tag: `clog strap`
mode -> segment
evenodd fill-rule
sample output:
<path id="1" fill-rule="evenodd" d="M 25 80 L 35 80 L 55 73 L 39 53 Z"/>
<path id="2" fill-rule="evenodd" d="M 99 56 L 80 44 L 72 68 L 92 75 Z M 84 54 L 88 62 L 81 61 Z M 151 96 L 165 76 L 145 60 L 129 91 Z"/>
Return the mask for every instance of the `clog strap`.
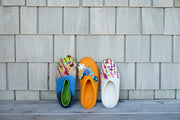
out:
<path id="1" fill-rule="evenodd" d="M 63 75 L 61 75 L 63 71 L 63 74 L 65 75 L 69 75 L 69 71 L 71 71 L 71 67 L 77 66 L 76 65 L 75 60 L 72 56 L 68 55 L 64 56 L 63 59 L 62 57 L 58 63 L 57 69 L 59 73 L 60 76 L 58 77 L 62 77 Z"/>
<path id="2" fill-rule="evenodd" d="M 94 78 L 95 83 L 96 82 L 98 81 L 98 77 L 94 75 L 94 73 L 91 68 L 90 66 L 86 67 L 85 66 L 84 64 L 79 63 L 78 70 L 78 77 L 80 80 L 83 79 L 84 76 L 86 76 L 90 75 L 93 80 Z"/>
<path id="3" fill-rule="evenodd" d="M 102 64 L 101 67 L 101 74 L 100 75 L 101 79 L 108 79 L 110 77 L 115 78 L 117 78 L 115 77 L 120 78 L 119 72 L 117 68 L 116 64 L 114 64 L 114 62 L 110 59 L 105 59 Z"/>

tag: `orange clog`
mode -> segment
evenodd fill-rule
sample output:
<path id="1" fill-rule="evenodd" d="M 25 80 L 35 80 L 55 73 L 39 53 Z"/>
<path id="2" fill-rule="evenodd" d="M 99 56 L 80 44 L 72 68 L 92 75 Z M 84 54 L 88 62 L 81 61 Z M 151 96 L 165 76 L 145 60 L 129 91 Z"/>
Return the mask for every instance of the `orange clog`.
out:
<path id="1" fill-rule="evenodd" d="M 92 108 L 96 104 L 98 88 L 99 80 L 99 74 L 97 66 L 95 62 L 92 58 L 88 57 L 84 57 L 79 63 L 78 70 L 78 77 L 80 81 L 81 91 L 80 99 L 81 103 L 81 104 L 84 108 L 88 109 Z"/>

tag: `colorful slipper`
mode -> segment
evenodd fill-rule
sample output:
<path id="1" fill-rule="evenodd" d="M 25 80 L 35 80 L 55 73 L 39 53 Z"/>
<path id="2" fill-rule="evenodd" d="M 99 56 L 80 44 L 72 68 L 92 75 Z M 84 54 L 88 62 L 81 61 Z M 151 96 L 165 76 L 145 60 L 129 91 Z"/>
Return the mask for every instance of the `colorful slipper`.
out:
<path id="1" fill-rule="evenodd" d="M 56 89 L 57 97 L 59 104 L 63 107 L 67 107 L 71 106 L 74 100 L 76 77 L 76 66 L 75 59 L 69 55 L 66 56 L 60 59 L 60 62 L 59 60 L 56 72 Z"/>
<path id="2" fill-rule="evenodd" d="M 101 78 L 101 99 L 104 106 L 108 108 L 113 108 L 117 103 L 119 99 L 120 83 L 120 78 L 119 73 L 117 67 L 117 66 L 111 59 L 107 59 L 103 61 L 101 67 L 100 80 Z"/>
<path id="3" fill-rule="evenodd" d="M 96 103 L 97 97 L 98 86 L 99 80 L 99 74 L 97 66 L 94 60 L 89 57 L 84 57 L 80 62 L 78 68 L 78 77 L 80 81 L 81 91 L 81 95 L 80 95 L 81 97 L 80 98 L 81 104 L 83 107 L 88 109 L 93 107 Z"/>

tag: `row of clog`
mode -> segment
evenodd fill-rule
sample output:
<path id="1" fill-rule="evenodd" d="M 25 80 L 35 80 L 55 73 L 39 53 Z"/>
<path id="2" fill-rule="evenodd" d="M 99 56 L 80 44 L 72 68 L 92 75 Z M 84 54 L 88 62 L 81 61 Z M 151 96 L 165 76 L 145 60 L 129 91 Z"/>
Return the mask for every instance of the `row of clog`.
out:
<path id="1" fill-rule="evenodd" d="M 72 56 L 68 55 L 62 58 L 61 58 L 58 64 L 56 72 L 56 88 L 57 98 L 60 105 L 66 108 L 67 107 L 71 106 L 74 100 L 75 91 L 76 75 L 76 64 L 75 60 Z M 78 69 L 78 77 L 80 81 L 80 88 L 81 86 L 80 93 L 80 98 L 81 104 L 83 107 L 88 109 L 94 107 L 95 103 L 96 104 L 98 88 L 99 80 L 99 74 L 97 66 L 94 60 L 89 57 L 85 57 L 79 62 Z M 119 99 L 120 79 L 120 77 L 117 66 L 111 59 L 106 59 L 102 62 L 100 75 L 101 85 L 101 99 L 104 106 L 108 108 L 113 108 L 117 103 Z"/>

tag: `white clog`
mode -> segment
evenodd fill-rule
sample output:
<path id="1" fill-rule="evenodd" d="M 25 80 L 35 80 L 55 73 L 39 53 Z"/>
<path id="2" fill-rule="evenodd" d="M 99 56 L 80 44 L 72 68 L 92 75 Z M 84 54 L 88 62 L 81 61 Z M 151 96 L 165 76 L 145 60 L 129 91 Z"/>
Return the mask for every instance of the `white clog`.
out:
<path id="1" fill-rule="evenodd" d="M 120 86 L 120 77 L 118 69 L 116 64 L 110 59 L 106 59 L 102 62 L 101 69 L 100 77 L 101 81 L 101 97 L 102 103 L 105 107 L 110 108 L 111 108 L 115 107 L 118 102 L 119 98 Z"/>

